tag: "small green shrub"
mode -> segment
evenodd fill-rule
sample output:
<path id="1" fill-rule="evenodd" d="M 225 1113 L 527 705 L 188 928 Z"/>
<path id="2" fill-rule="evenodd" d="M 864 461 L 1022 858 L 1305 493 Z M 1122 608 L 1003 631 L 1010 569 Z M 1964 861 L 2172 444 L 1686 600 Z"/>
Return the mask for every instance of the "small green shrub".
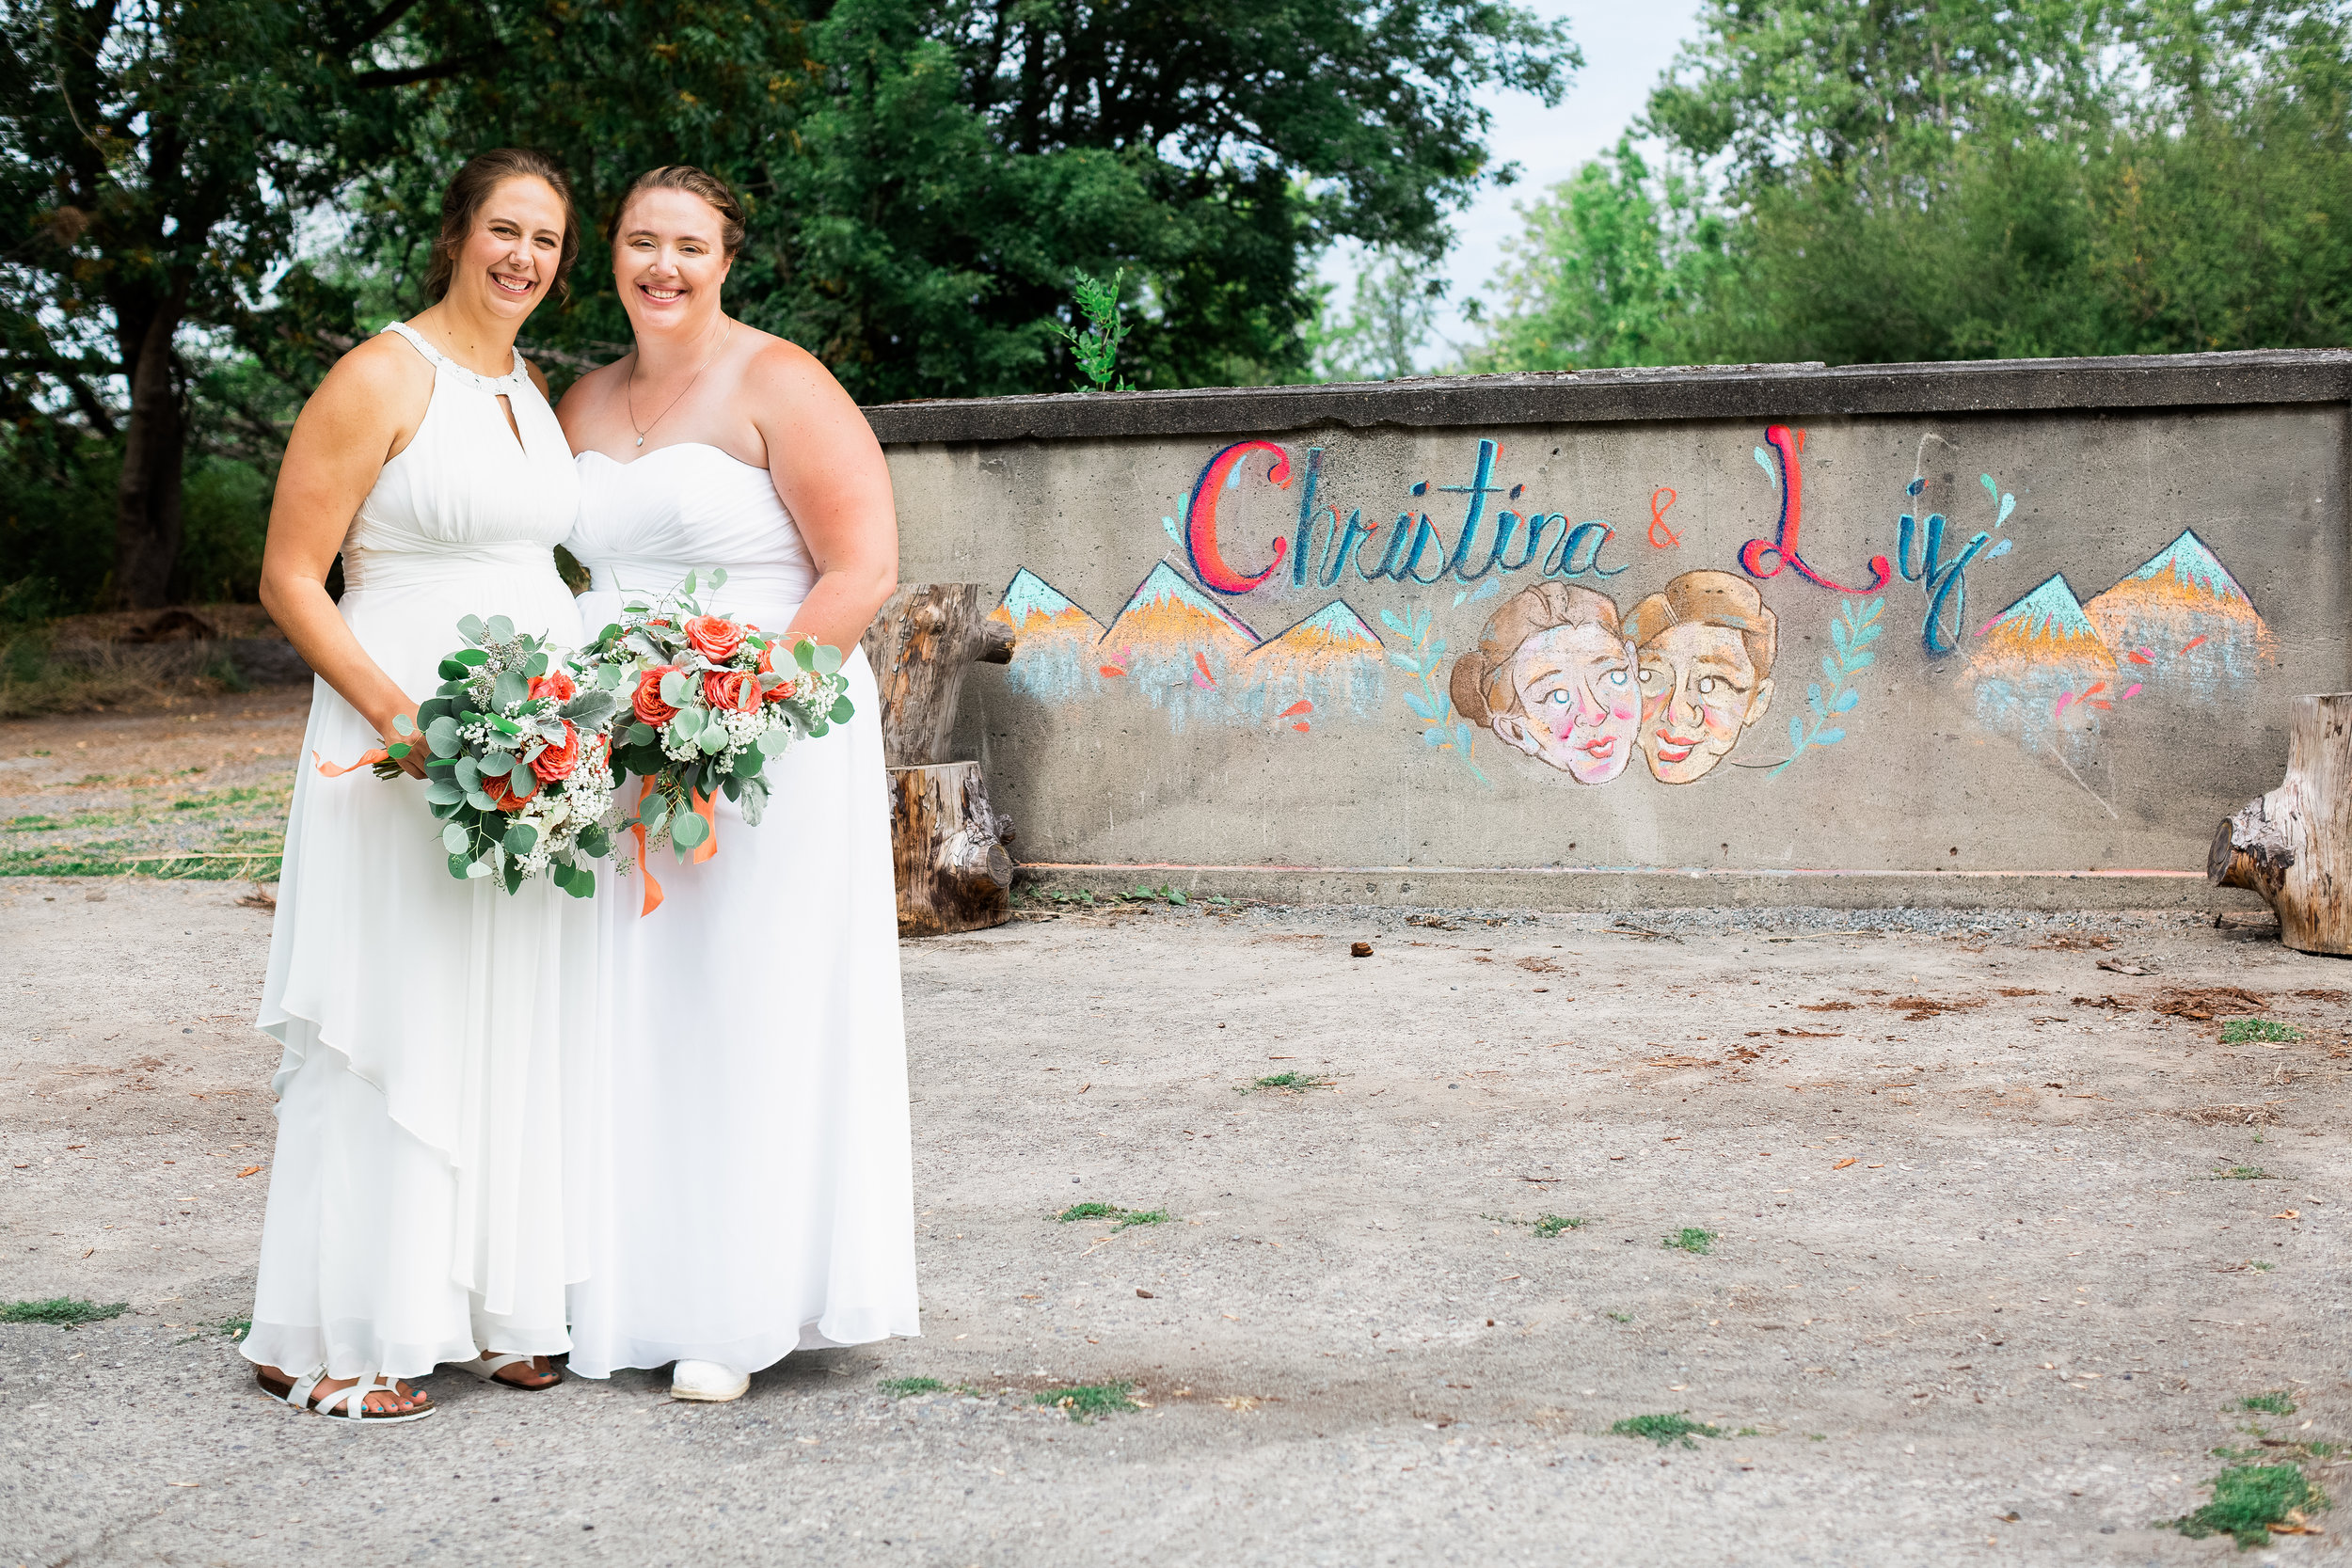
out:
<path id="1" fill-rule="evenodd" d="M 1589 1222 L 1584 1218 L 1565 1216 L 1548 1213 L 1535 1220 L 1533 1229 L 1535 1236 L 1548 1239 L 1556 1237 L 1565 1231 L 1579 1228 Z"/>
<path id="2" fill-rule="evenodd" d="M 2212 1480 L 2213 1500 L 2180 1518 L 2156 1522 L 2159 1528 L 2171 1528 L 2193 1539 L 2224 1534 L 2233 1537 L 2242 1550 L 2267 1543 L 2272 1524 L 2284 1523 L 2328 1506 L 2326 1497 L 2311 1485 L 2297 1465 L 2281 1464 L 2233 1466 Z"/>
<path id="3" fill-rule="evenodd" d="M 1035 1403 L 1065 1409 L 1073 1422 L 1108 1414 L 1131 1412 L 1139 1408 L 1131 1398 L 1132 1383 L 1119 1383 L 1068 1386 L 1044 1390 L 1035 1395 Z"/>
<path id="4" fill-rule="evenodd" d="M 1663 1447 L 1678 1442 L 1685 1448 L 1696 1449 L 1692 1436 L 1721 1437 L 1721 1431 L 1714 1426 L 1693 1421 L 1682 1414 L 1668 1413 L 1629 1417 L 1614 1422 L 1609 1430 L 1613 1434 L 1651 1440 Z"/>
<path id="5" fill-rule="evenodd" d="M 2227 1019 L 2222 1025 L 2221 1043 L 2269 1042 L 2288 1042 L 2300 1040 L 2304 1036 L 2294 1026 L 2261 1017 Z"/>
<path id="6" fill-rule="evenodd" d="M 56 1324 L 70 1327 L 84 1323 L 113 1319 L 127 1310 L 127 1303 L 100 1304 L 80 1298 L 60 1297 L 42 1300 L 19 1301 L 0 1307 L 0 1323 Z"/>
<path id="7" fill-rule="evenodd" d="M 2298 1408 L 2283 1391 L 2273 1391 L 2246 1397 L 2239 1402 L 2242 1409 L 2284 1417 L 2296 1414 Z"/>
<path id="8" fill-rule="evenodd" d="M 1696 1255 L 1708 1255 L 1711 1250 L 1712 1243 L 1718 1238 L 1716 1233 L 1703 1229 L 1687 1227 L 1661 1238 L 1661 1247 L 1681 1250 Z"/>
<path id="9" fill-rule="evenodd" d="M 924 1376 L 882 1380 L 878 1386 L 881 1392 L 895 1399 L 901 1399 L 917 1395 L 943 1391 L 951 1386 L 939 1379 Z"/>

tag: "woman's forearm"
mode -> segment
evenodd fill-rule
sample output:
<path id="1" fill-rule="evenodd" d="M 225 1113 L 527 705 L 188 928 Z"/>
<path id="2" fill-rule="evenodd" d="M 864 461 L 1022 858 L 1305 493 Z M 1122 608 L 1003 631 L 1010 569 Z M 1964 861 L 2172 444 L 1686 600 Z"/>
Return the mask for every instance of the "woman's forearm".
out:
<path id="1" fill-rule="evenodd" d="M 887 565 L 848 565 L 824 571 L 785 631 L 787 640 L 807 637 L 848 653 L 855 647 L 896 585 L 896 568 Z"/>
<path id="2" fill-rule="evenodd" d="M 260 595 L 264 607 L 307 664 L 387 739 L 392 738 L 394 716 L 414 716 L 415 701 L 384 673 L 353 635 L 320 579 L 264 574 Z"/>

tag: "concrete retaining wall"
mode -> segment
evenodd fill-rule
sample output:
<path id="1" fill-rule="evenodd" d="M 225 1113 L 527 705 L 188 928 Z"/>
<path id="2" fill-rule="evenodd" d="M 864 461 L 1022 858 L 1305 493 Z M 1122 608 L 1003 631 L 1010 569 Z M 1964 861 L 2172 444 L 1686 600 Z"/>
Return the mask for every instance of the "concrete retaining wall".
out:
<path id="1" fill-rule="evenodd" d="M 2346 495 L 2352 352 L 1853 368 L 1787 366 L 902 404 L 870 410 L 897 484 L 906 579 L 987 582 L 1022 639 L 1012 665 L 974 672 L 960 738 L 1018 829 L 1015 856 L 1053 879 L 1350 900 L 1610 908 L 1691 903 L 2217 905 L 2201 874 L 2215 823 L 2280 776 L 2289 697 L 2352 686 Z"/>

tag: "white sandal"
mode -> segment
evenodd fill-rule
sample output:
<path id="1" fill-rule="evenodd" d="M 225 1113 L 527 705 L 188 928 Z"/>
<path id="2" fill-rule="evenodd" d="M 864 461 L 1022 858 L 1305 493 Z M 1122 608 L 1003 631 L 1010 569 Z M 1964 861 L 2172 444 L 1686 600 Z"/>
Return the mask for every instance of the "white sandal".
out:
<path id="1" fill-rule="evenodd" d="M 317 1386 L 328 1377 L 326 1367 L 321 1366 L 281 1387 L 265 1374 L 257 1373 L 257 1383 L 266 1393 L 297 1409 L 335 1418 L 366 1423 L 389 1424 L 409 1422 L 435 1414 L 437 1408 L 425 1395 L 401 1396 L 395 1383 L 379 1373 L 365 1373 L 342 1389 L 313 1398 Z M 382 1412 L 367 1408 L 365 1400 L 378 1391 L 421 1402 L 405 1412 Z M 339 1413 L 334 1407 L 339 1403 L 345 1407 Z"/>
<path id="2" fill-rule="evenodd" d="M 497 1374 L 507 1368 L 517 1365 L 528 1365 L 537 1358 L 533 1354 L 493 1354 L 485 1350 L 481 1355 L 459 1364 L 482 1381 L 495 1383 L 501 1386 L 524 1392 L 540 1392 L 559 1386 L 564 1375 L 549 1365 L 554 1380 L 543 1385 L 524 1385 L 499 1378 Z"/>

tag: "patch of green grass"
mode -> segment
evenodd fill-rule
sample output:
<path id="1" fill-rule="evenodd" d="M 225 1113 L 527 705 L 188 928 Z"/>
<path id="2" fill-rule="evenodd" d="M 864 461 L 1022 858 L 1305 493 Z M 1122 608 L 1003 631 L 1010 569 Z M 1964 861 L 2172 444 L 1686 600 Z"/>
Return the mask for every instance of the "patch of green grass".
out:
<path id="1" fill-rule="evenodd" d="M 1044 1390 L 1035 1395 L 1035 1403 L 1065 1409 L 1073 1422 L 1110 1414 L 1132 1412 L 1138 1408 L 1130 1396 L 1134 1385 L 1128 1381 L 1109 1384 L 1073 1386 Z"/>
<path id="2" fill-rule="evenodd" d="M 1809 1441 L 1818 1442 L 1824 1442 L 1828 1440 L 1828 1434 L 1816 1433 L 1806 1434 Z"/>
<path id="3" fill-rule="evenodd" d="M 1701 1228 L 1685 1227 L 1661 1238 L 1661 1246 L 1703 1256 L 1710 1253 L 1712 1243 L 1717 1238 L 1717 1234 Z"/>
<path id="4" fill-rule="evenodd" d="M 1320 1075 L 1288 1070 L 1257 1079 L 1250 1085 L 1235 1090 L 1241 1094 L 1258 1090 L 1270 1090 L 1296 1092 L 1320 1087 L 1332 1086 L 1332 1080 Z"/>
<path id="5" fill-rule="evenodd" d="M 2275 1180 L 2267 1171 L 2256 1166 L 2239 1164 L 2217 1169 L 2210 1174 L 2210 1179 L 2244 1180 Z"/>
<path id="6" fill-rule="evenodd" d="M 1609 1430 L 1613 1434 L 1651 1440 L 1663 1447 L 1678 1442 L 1685 1448 L 1696 1449 L 1692 1436 L 1722 1437 L 1721 1430 L 1711 1425 L 1693 1421 L 1683 1414 L 1667 1413 L 1629 1417 L 1613 1423 Z"/>
<path id="7" fill-rule="evenodd" d="M 2222 1043 L 2266 1042 L 2285 1042 L 2300 1040 L 2304 1036 L 2294 1026 L 2261 1017 L 2229 1019 L 2223 1022 L 2220 1038 Z"/>
<path id="8" fill-rule="evenodd" d="M 946 1391 L 950 1386 L 940 1380 L 925 1376 L 882 1380 L 878 1386 L 881 1392 L 894 1399 L 902 1399 L 917 1395 Z"/>
<path id="9" fill-rule="evenodd" d="M 1554 1238 L 1565 1231 L 1579 1228 L 1589 1222 L 1583 1217 L 1572 1217 L 1548 1213 L 1541 1216 L 1534 1222 L 1533 1228 L 1534 1236 L 1547 1239 Z"/>
<path id="10" fill-rule="evenodd" d="M 72 1327 L 79 1324 L 111 1319 L 127 1310 L 127 1303 L 100 1304 L 82 1298 L 59 1297 L 43 1300 L 19 1301 L 0 1307 L 0 1323 L 45 1323 Z"/>
<path id="11" fill-rule="evenodd" d="M 234 1318 L 222 1320 L 214 1323 L 199 1325 L 199 1332 L 186 1336 L 175 1343 L 185 1344 L 217 1335 L 227 1336 L 239 1342 L 250 1334 L 252 1321 L 248 1318 Z"/>
<path id="12" fill-rule="evenodd" d="M 2251 1261 L 2251 1267 L 2260 1272 L 2270 1272 L 2276 1268 L 2276 1263 L 2265 1261 Z"/>
<path id="13" fill-rule="evenodd" d="M 2291 1416 L 2297 1413 L 2297 1407 L 2284 1391 L 2272 1391 L 2243 1398 L 2239 1402 L 2241 1409 L 2281 1416 Z"/>
<path id="14" fill-rule="evenodd" d="M 2176 1519 L 2156 1521 L 2158 1528 L 2173 1528 L 2193 1539 L 2225 1534 L 2233 1537 L 2242 1550 L 2264 1544 L 2269 1540 L 2271 1525 L 2296 1522 L 2304 1515 L 2328 1506 L 2325 1496 L 2312 1487 L 2296 1465 L 2235 1465 L 2211 1480 L 2214 1497 L 2207 1504 Z"/>
<path id="15" fill-rule="evenodd" d="M 1089 1201 L 1072 1205 L 1057 1216 L 1060 1223 L 1105 1219 L 1115 1221 L 1117 1228 L 1122 1229 L 1132 1226 L 1169 1223 L 1175 1216 L 1164 1208 L 1146 1210 L 1131 1210 L 1108 1203 Z"/>
<path id="16" fill-rule="evenodd" d="M 1632 1314 L 1610 1311 L 1604 1314 L 1613 1321 L 1620 1323 L 1631 1323 L 1635 1319 Z"/>

